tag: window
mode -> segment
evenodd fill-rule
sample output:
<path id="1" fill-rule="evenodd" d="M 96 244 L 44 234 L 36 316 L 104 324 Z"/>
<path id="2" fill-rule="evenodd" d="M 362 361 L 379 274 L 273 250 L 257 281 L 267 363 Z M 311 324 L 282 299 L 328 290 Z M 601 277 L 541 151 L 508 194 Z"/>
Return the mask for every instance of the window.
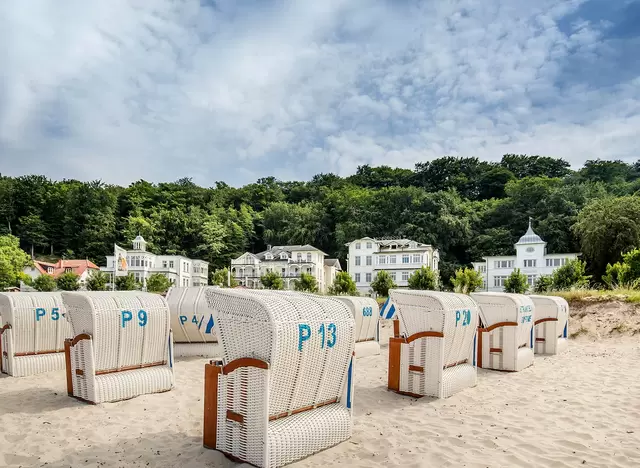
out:
<path id="1" fill-rule="evenodd" d="M 354 279 L 356 283 L 360 283 L 361 276 L 360 273 L 356 273 Z"/>
<path id="2" fill-rule="evenodd" d="M 372 274 L 370 273 L 366 273 L 366 282 L 369 283 L 371 282 L 372 278 Z"/>
<path id="3" fill-rule="evenodd" d="M 379 256 L 378 259 L 378 264 L 386 264 L 387 257 L 385 256 Z M 371 265 L 370 261 L 371 257 L 369 255 L 367 258 L 367 265 Z"/>
<path id="4" fill-rule="evenodd" d="M 391 264 L 396 264 L 396 255 L 389 255 L 388 258 L 388 263 Z"/>
<path id="5" fill-rule="evenodd" d="M 273 259 L 273 255 L 271 253 L 267 253 L 266 255 L 265 253 L 265 259 L 267 260 L 271 260 Z"/>
<path id="6" fill-rule="evenodd" d="M 408 281 L 409 277 L 409 272 L 407 271 L 403 271 L 402 274 L 402 281 Z"/>
<path id="7" fill-rule="evenodd" d="M 392 272 L 389 272 L 390 277 L 394 282 L 396 279 L 396 273 L 395 271 L 391 271 Z"/>
<path id="8" fill-rule="evenodd" d="M 300 262 L 302 261 L 302 255 L 303 254 L 299 253 L 297 255 L 297 261 Z"/>
<path id="9" fill-rule="evenodd" d="M 65 273 L 70 273 L 72 272 L 72 268 L 68 267 L 66 268 L 65 269 Z"/>
<path id="10" fill-rule="evenodd" d="M 285 274 L 285 270 L 286 272 L 285 268 L 282 268 L 281 271 L 281 276 L 283 276 L 284 278 Z"/>
<path id="11" fill-rule="evenodd" d="M 367 242 L 366 244 L 366 248 L 369 249 L 373 248 L 372 247 L 372 243 L 371 242 Z"/>
<path id="12" fill-rule="evenodd" d="M 167 261 L 163 261 L 162 263 L 162 267 L 165 268 L 167 268 Z"/>
<path id="13" fill-rule="evenodd" d="M 359 242 L 355 244 L 355 249 L 361 249 L 361 242 L 360 244 Z"/>
<path id="14" fill-rule="evenodd" d="M 360 266 L 361 264 L 361 258 L 360 256 L 356 256 L 355 259 L 355 264 L 356 266 Z"/>
<path id="15" fill-rule="evenodd" d="M 486 273 L 486 265 L 482 265 L 478 266 L 478 271 L 481 273 Z"/>
<path id="16" fill-rule="evenodd" d="M 534 286 L 536 279 L 536 275 L 528 275 L 527 278 L 527 284 L 530 286 Z"/>
<path id="17" fill-rule="evenodd" d="M 526 259 L 525 258 L 524 263 L 525 268 L 531 268 L 536 267 L 536 260 L 534 259 Z"/>
<path id="18" fill-rule="evenodd" d="M 287 254 L 283 252 L 283 253 L 280 254 L 280 258 L 282 259 L 286 259 L 288 258 Z"/>
<path id="19" fill-rule="evenodd" d="M 512 260 L 498 260 L 500 261 L 495 261 L 494 264 L 495 269 L 500 269 L 513 268 L 514 266 L 514 261 Z"/>
<path id="20" fill-rule="evenodd" d="M 508 278 L 505 276 L 497 276 L 495 277 L 494 278 L 494 287 L 504 287 L 505 280 Z"/>
<path id="21" fill-rule="evenodd" d="M 307 253 L 306 257 L 307 261 L 307 262 L 311 262 L 312 260 L 312 255 L 311 253 Z"/>
<path id="22" fill-rule="evenodd" d="M 420 254 L 413 254 L 413 263 L 421 263 L 422 261 L 422 255 Z"/>
<path id="23" fill-rule="evenodd" d="M 169 261 L 169 268 L 173 269 L 174 267 L 174 261 Z"/>
<path id="24" fill-rule="evenodd" d="M 408 254 L 404 254 L 402 257 L 402 262 L 403 264 L 407 264 L 410 263 L 410 256 Z"/>
<path id="25" fill-rule="evenodd" d="M 546 266 L 549 267 L 557 267 L 563 265 L 564 265 L 563 259 L 557 258 L 549 258 L 547 259 L 546 260 Z"/>

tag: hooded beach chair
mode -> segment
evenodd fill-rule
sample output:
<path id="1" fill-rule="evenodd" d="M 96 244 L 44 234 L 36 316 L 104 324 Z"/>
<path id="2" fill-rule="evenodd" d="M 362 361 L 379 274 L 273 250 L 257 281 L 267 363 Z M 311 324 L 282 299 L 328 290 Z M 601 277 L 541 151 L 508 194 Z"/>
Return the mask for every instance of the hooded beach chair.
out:
<path id="1" fill-rule="evenodd" d="M 64 369 L 65 365 L 64 352 L 64 340 L 72 336 L 72 329 L 65 316 L 65 311 L 60 293 L 54 292 L 13 292 L 11 293 L 0 293 L 0 368 L 3 373 L 17 377 L 26 376 L 51 371 Z"/>
<path id="2" fill-rule="evenodd" d="M 389 353 L 388 388 L 399 393 L 416 397 L 429 396 L 440 398 L 446 398 L 466 388 L 475 386 L 477 382 L 477 375 L 475 342 L 477 330 L 478 316 L 478 305 L 466 295 L 440 292 L 415 290 L 392 290 L 389 295 L 395 307 L 398 322 L 395 328 L 395 336 L 390 338 Z"/>
<path id="3" fill-rule="evenodd" d="M 534 352 L 533 347 L 534 305 L 529 296 L 496 292 L 482 292 L 480 293 L 472 293 L 471 297 L 477 302 L 480 308 L 480 326 L 477 339 L 478 345 L 477 357 L 478 367 L 506 371 L 519 371 L 532 365 L 534 360 Z"/>
<path id="4" fill-rule="evenodd" d="M 215 288 L 215 286 L 206 286 L 202 287 L 172 287 L 168 292 L 166 298 L 171 313 L 171 328 L 173 333 L 174 347 L 174 355 L 178 357 L 196 356 L 213 357 L 222 357 L 222 351 L 219 345 L 215 327 L 215 320 L 214 311 L 209 308 L 206 299 L 205 291 L 210 288 Z"/>
<path id="5" fill-rule="evenodd" d="M 376 300 L 365 297 L 335 296 L 334 298 L 344 303 L 348 306 L 354 317 L 355 321 L 355 352 L 356 358 L 358 358 L 380 354 L 380 346 L 378 340 L 378 336 L 379 308 Z"/>
<path id="6" fill-rule="evenodd" d="M 351 436 L 353 420 L 353 386 L 355 323 L 352 313 L 344 303 L 332 298 L 287 292 L 229 289 L 208 289 L 206 293 L 209 305 L 216 311 L 218 332 L 224 353 L 223 360 L 205 365 L 205 381 L 204 446 L 221 452 L 234 459 L 260 467 L 279 467 L 342 442 Z"/>
<path id="7" fill-rule="evenodd" d="M 567 349 L 568 345 L 568 329 L 569 307 L 567 301 L 561 297 L 551 296 L 539 296 L 534 295 L 529 296 L 535 305 L 534 320 L 535 354 L 557 354 Z"/>
<path id="8" fill-rule="evenodd" d="M 120 291 L 116 292 L 62 292 L 62 298 L 73 328 L 74 339 L 65 340 L 65 347 L 68 394 L 81 400 L 92 403 L 112 402 L 132 398 L 143 394 L 169 391 L 174 383 L 174 379 L 169 310 L 165 299 L 160 295 L 135 291 Z"/>

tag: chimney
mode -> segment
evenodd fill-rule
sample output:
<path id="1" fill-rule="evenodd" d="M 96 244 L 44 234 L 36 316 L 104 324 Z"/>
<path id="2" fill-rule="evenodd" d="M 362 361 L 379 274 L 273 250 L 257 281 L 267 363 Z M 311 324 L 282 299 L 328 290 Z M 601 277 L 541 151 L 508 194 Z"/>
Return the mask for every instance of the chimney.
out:
<path id="1" fill-rule="evenodd" d="M 270 251 L 272 250 L 272 245 L 268 244 L 270 245 L 267 245 L 267 250 Z"/>

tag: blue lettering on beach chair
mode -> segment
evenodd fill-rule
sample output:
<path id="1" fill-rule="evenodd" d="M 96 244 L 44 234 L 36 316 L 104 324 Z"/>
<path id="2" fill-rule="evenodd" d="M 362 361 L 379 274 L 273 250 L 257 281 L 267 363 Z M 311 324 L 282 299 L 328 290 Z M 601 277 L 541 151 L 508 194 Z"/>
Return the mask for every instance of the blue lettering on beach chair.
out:
<path id="1" fill-rule="evenodd" d="M 40 321 L 40 317 L 44 317 L 46 314 L 46 310 L 43 308 L 36 308 L 35 312 L 36 314 L 36 321 Z"/>
<path id="2" fill-rule="evenodd" d="M 181 325 L 184 325 L 187 320 L 187 316 L 182 315 L 178 317 L 180 318 L 179 319 L 181 323 Z"/>
<path id="3" fill-rule="evenodd" d="M 131 321 L 133 316 L 132 312 L 130 311 L 128 311 L 124 310 L 126 311 L 121 311 L 122 328 L 126 328 L 126 322 Z"/>
<path id="4" fill-rule="evenodd" d="M 309 325 L 305 324 L 299 324 L 299 342 L 298 347 L 299 351 L 302 351 L 302 346 L 304 341 L 308 340 L 311 336 L 311 329 Z"/>
<path id="5" fill-rule="evenodd" d="M 206 328 L 205 334 L 211 334 L 214 326 L 214 320 L 213 315 L 210 315 L 209 321 L 208 322 Z"/>

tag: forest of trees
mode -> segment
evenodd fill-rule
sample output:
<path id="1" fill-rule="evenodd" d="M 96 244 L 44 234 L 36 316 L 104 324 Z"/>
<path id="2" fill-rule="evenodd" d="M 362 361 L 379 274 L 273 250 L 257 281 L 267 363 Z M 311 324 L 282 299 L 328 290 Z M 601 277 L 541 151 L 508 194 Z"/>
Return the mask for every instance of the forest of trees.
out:
<path id="1" fill-rule="evenodd" d="M 43 176 L 0 177 L 0 234 L 19 236 L 22 249 L 30 253 L 75 258 L 87 258 L 103 266 L 115 242 L 126 245 L 140 232 L 154 253 L 180 254 L 209 261 L 212 270 L 226 266 L 243 251 L 261 252 L 268 244 L 311 244 L 344 261 L 346 242 L 358 237 L 402 236 L 433 245 L 440 250 L 442 283 L 447 285 L 456 268 L 487 255 L 513 254 L 513 245 L 526 229 L 529 217 L 533 218 L 536 232 L 548 242 L 548 252 L 584 252 L 589 271 L 597 281 L 604 272 L 607 264 L 620 260 L 622 253 L 640 246 L 640 161 L 632 165 L 619 161 L 592 160 L 574 172 L 565 160 L 539 156 L 505 155 L 500 162 L 486 162 L 473 158 L 445 157 L 416 165 L 414 170 L 387 167 L 360 166 L 354 175 L 344 178 L 331 174 L 318 174 L 310 181 L 280 181 L 270 176 L 237 189 L 219 181 L 210 188 L 199 187 L 188 179 L 156 184 L 141 180 L 125 188 L 96 181 L 82 182 L 75 180 L 52 181 Z"/>

